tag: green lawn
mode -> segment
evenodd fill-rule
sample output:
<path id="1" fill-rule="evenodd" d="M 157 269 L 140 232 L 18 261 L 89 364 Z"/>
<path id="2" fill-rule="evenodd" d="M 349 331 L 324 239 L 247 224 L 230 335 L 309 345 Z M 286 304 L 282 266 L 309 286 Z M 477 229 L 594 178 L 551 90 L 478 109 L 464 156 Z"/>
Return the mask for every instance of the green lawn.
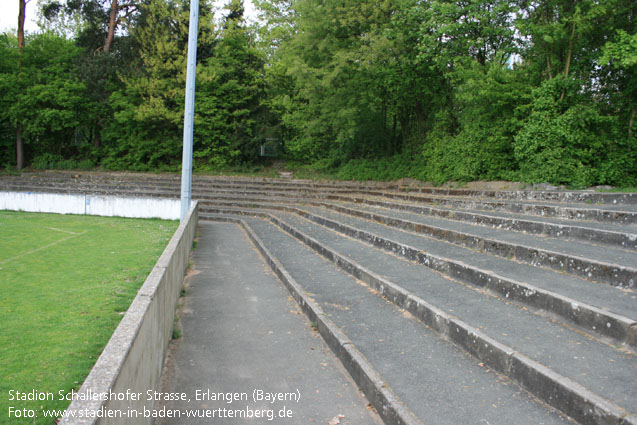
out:
<path id="1" fill-rule="evenodd" d="M 106 344 L 115 328 L 178 225 L 176 221 L 113 218 L 0 211 L 0 424 L 52 424 L 51 420 L 9 419 L 9 407 L 37 409 L 64 409 L 69 402 L 57 401 L 57 392 L 78 389 Z M 54 393 L 56 400 L 47 402 L 9 401 L 9 390 L 25 392 L 37 391 Z"/>

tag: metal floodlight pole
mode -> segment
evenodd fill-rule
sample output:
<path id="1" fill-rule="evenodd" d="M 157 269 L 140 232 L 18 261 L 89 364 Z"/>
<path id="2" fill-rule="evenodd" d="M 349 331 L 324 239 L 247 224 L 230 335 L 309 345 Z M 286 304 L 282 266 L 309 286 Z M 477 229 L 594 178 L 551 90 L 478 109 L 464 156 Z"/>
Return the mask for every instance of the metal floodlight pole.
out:
<path id="1" fill-rule="evenodd" d="M 184 123 L 182 165 L 181 200 L 181 208 L 180 219 L 183 221 L 190 207 L 192 190 L 192 167 L 193 145 L 194 112 L 195 100 L 196 53 L 197 49 L 198 18 L 199 6 L 199 0 L 191 0 L 190 5 L 190 14 L 188 48 L 187 65 Z"/>

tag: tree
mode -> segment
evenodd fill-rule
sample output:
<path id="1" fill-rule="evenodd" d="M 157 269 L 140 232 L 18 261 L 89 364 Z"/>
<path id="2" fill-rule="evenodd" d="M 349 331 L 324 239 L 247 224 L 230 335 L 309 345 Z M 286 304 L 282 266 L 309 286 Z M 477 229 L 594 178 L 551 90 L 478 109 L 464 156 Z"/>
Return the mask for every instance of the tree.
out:
<path id="1" fill-rule="evenodd" d="M 41 13 L 47 26 L 52 27 L 58 26 L 61 22 L 76 16 L 77 21 L 72 29 L 78 44 L 85 48 L 85 53 L 79 62 L 80 73 L 84 82 L 87 86 L 91 104 L 96 106 L 92 114 L 94 118 L 86 131 L 90 135 L 93 145 L 97 150 L 101 145 L 101 133 L 105 123 L 112 115 L 108 108 L 108 98 L 111 92 L 117 88 L 117 72 L 123 72 L 130 57 L 130 46 L 124 42 L 122 46 L 118 45 L 115 35 L 118 28 L 127 29 L 133 23 L 139 9 L 139 5 L 143 0 L 136 1 L 132 0 L 122 2 L 118 0 L 64 0 L 49 0 L 41 4 Z M 128 39 L 127 34 L 119 38 Z M 112 52 L 114 42 L 116 51 Z"/>
<path id="2" fill-rule="evenodd" d="M 269 104 L 281 114 L 281 121 L 291 139 L 286 144 L 288 152 L 297 160 L 312 161 L 331 157 L 333 166 L 342 158 L 376 155 L 384 151 L 394 151 L 401 147 L 397 118 L 391 101 L 383 91 L 387 86 L 379 80 L 387 77 L 374 62 L 382 52 L 383 33 L 397 7 L 394 1 L 373 2 L 369 1 L 333 1 L 315 2 L 300 0 L 289 5 L 285 2 L 275 1 L 259 3 L 265 10 L 272 36 L 268 38 L 270 45 L 278 48 L 270 57 L 274 64 L 266 69 L 274 97 Z"/>
<path id="3" fill-rule="evenodd" d="M 17 74 L 17 34 L 13 33 L 0 34 L 0 92 L 4 94 L 0 98 L 0 165 L 13 168 L 16 163 L 16 128 L 11 121 L 11 115 L 9 111 L 15 95 L 15 82 Z"/>
<path id="4" fill-rule="evenodd" d="M 260 138 L 257 128 L 259 120 L 266 112 L 260 103 L 263 92 L 263 57 L 257 49 L 253 30 L 247 27 L 243 15 L 244 9 L 242 0 L 231 0 L 227 6 L 228 12 L 223 21 L 221 30 L 210 55 L 201 65 L 198 74 L 197 92 L 196 99 L 195 150 L 194 154 L 200 165 L 217 168 L 240 162 L 254 161 L 257 157 Z"/>
<path id="5" fill-rule="evenodd" d="M 82 25 L 75 24 L 73 31 L 82 45 L 105 53 L 109 53 L 113 44 L 118 27 L 123 26 L 128 27 L 132 19 L 138 11 L 140 5 L 144 0 L 130 0 L 122 2 L 118 0 L 45 0 L 40 6 L 46 29 L 62 26 L 65 30 L 70 28 L 60 24 L 67 18 L 72 18 L 79 15 Z"/>
<path id="6" fill-rule="evenodd" d="M 17 50 L 14 57 L 20 66 L 4 68 L 0 74 L 0 87 L 10 101 L 3 104 L 3 115 L 14 127 L 20 127 L 23 146 L 21 167 L 27 164 L 27 160 L 45 154 L 51 154 L 61 157 L 70 156 L 76 153 L 78 146 L 75 136 L 76 129 L 87 119 L 85 104 L 85 87 L 79 80 L 74 63 L 80 52 L 73 42 L 58 36 L 44 33 L 31 36 L 17 59 Z"/>
<path id="7" fill-rule="evenodd" d="M 582 188 L 600 182 L 599 169 L 607 155 L 608 148 L 613 136 L 613 128 L 616 123 L 615 117 L 607 117 L 600 114 L 598 109 L 582 93 L 578 93 L 576 89 L 582 83 L 561 75 L 547 81 L 534 91 L 531 112 L 523 127 L 515 138 L 515 156 L 520 165 L 520 169 L 525 179 L 534 182 L 549 182 L 555 184 L 567 184 Z"/>
<path id="8" fill-rule="evenodd" d="M 140 13 L 130 31 L 131 42 L 135 44 L 137 52 L 128 71 L 120 74 L 122 86 L 113 92 L 108 103 L 114 114 L 113 118 L 106 126 L 104 133 L 105 157 L 102 164 L 108 168 L 119 169 L 133 169 L 142 171 L 156 169 L 176 169 L 180 163 L 184 100 L 189 11 L 188 2 L 178 1 L 150 0 L 140 7 Z M 212 48 L 214 27 L 212 21 L 211 6 L 202 0 L 200 10 L 198 50 L 198 60 L 205 60 Z"/>
<path id="9" fill-rule="evenodd" d="M 18 44 L 17 42 L 18 56 L 18 77 L 20 74 L 22 64 L 21 53 L 25 46 L 24 28 L 25 18 L 26 0 L 19 0 L 19 10 L 18 21 L 17 36 Z M 24 164 L 23 129 L 21 120 L 17 120 L 16 124 L 16 167 L 19 171 L 23 168 Z"/>
<path id="10" fill-rule="evenodd" d="M 612 41 L 608 41 L 602 48 L 602 54 L 599 61 L 601 65 L 611 65 L 614 70 L 619 71 L 618 82 L 621 91 L 625 96 L 625 101 L 629 106 L 630 116 L 627 127 L 627 134 L 629 138 L 633 138 L 633 129 L 635 121 L 637 90 L 637 34 L 630 35 L 626 31 L 619 29 L 616 33 Z"/>

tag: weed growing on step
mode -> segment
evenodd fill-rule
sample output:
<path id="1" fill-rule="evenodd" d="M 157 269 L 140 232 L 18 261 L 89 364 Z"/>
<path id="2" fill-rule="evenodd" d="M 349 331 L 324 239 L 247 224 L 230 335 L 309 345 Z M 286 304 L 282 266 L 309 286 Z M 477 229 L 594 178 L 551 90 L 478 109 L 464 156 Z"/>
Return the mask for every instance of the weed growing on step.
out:
<path id="1" fill-rule="evenodd" d="M 175 314 L 174 319 L 172 337 L 172 339 L 178 339 L 181 337 L 182 333 L 179 320 L 180 320 L 180 316 L 177 314 Z"/>

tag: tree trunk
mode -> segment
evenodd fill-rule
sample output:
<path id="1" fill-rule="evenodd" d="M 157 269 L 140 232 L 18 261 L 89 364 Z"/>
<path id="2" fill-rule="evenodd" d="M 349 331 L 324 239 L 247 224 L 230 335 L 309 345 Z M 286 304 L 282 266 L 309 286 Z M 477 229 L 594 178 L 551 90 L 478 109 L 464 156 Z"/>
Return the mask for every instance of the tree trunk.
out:
<path id="1" fill-rule="evenodd" d="M 18 79 L 20 75 L 22 64 L 21 53 L 25 45 L 24 32 L 26 0 L 19 0 L 19 4 L 18 27 L 17 31 L 18 43 Z M 16 168 L 20 171 L 24 165 L 24 157 L 22 133 L 22 125 L 20 121 L 16 125 Z"/>
<path id="2" fill-rule="evenodd" d="M 570 69 L 570 66 L 572 58 L 574 41 L 576 25 L 576 23 L 574 20 L 573 24 L 570 38 L 569 43 L 569 48 L 567 56 L 567 58 L 565 66 L 565 71 L 564 73 L 565 77 L 568 77 Z"/>
<path id="3" fill-rule="evenodd" d="M 16 133 L 16 169 L 21 170 L 24 165 L 24 153 L 23 149 L 22 130 L 22 125 L 18 123 Z"/>
<path id="4" fill-rule="evenodd" d="M 391 140 L 392 144 L 392 148 L 393 154 L 397 149 L 398 142 L 397 131 L 397 115 L 394 111 L 393 117 L 392 132 Z"/>
<path id="5" fill-rule="evenodd" d="M 19 0 L 19 8 L 17 36 L 18 38 L 18 48 L 19 50 L 23 48 L 25 44 L 24 37 L 25 10 L 26 8 L 26 0 Z"/>
<path id="6" fill-rule="evenodd" d="M 118 4 L 118 0 L 112 0 L 111 7 L 110 15 L 108 32 L 103 49 L 104 54 L 109 52 L 114 38 L 114 34 L 117 26 L 118 20 L 119 8 Z M 95 130 L 96 131 L 95 136 L 93 140 L 93 144 L 94 148 L 99 149 L 101 145 L 101 134 L 100 130 L 101 126 L 98 124 Z M 101 103 L 105 103 L 104 101 Z"/>
<path id="7" fill-rule="evenodd" d="M 631 116 L 628 127 L 628 137 L 631 138 L 632 138 L 633 134 L 633 127 L 634 125 L 636 112 L 634 107 L 633 106 Z"/>
<path id="8" fill-rule="evenodd" d="M 117 19 L 119 10 L 118 9 L 118 0 L 112 0 L 110 16 L 108 34 L 103 49 L 104 53 L 108 53 L 112 44 L 117 24 Z"/>
<path id="9" fill-rule="evenodd" d="M 101 136 L 100 127 L 102 126 L 97 125 L 95 130 L 95 134 L 93 140 L 93 145 L 95 149 L 100 148 L 101 144 Z"/>
<path id="10" fill-rule="evenodd" d="M 569 48 L 566 61 L 564 75 L 568 77 L 570 69 L 571 59 L 572 59 L 574 40 L 575 36 L 576 22 L 574 18 L 569 44 Z M 561 102 L 564 98 L 566 89 L 564 88 L 561 95 L 560 100 Z"/>

